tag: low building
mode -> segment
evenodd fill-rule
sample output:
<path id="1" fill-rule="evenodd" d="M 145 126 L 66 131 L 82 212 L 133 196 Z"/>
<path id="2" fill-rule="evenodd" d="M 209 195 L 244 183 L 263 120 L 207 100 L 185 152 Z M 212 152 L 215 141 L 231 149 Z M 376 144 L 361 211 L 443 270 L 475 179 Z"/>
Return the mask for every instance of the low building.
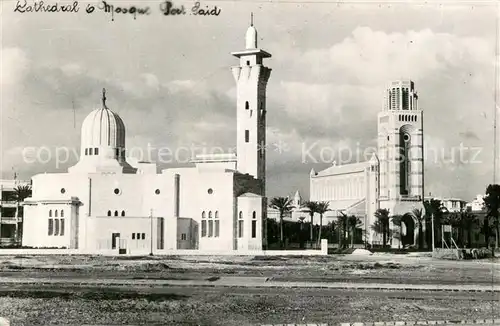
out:
<path id="1" fill-rule="evenodd" d="M 27 186 L 31 185 L 31 181 L 12 179 L 10 180 L 0 180 L 0 189 L 1 193 L 0 202 L 0 246 L 8 246 L 17 245 L 21 243 L 22 230 L 24 210 L 23 209 L 22 204 L 14 199 L 16 187 Z"/>

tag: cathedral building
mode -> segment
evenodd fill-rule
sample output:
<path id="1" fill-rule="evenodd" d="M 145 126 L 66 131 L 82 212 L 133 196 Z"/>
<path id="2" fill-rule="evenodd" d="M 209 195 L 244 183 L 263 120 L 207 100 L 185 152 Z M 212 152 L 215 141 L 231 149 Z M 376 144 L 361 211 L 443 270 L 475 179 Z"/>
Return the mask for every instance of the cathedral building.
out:
<path id="1" fill-rule="evenodd" d="M 355 215 L 363 221 L 364 240 L 371 244 L 379 244 L 381 236 L 371 229 L 376 220 L 374 215 L 378 208 L 388 209 L 391 215 L 403 215 L 410 212 L 414 209 L 423 209 L 424 190 L 423 149 L 423 111 L 418 106 L 418 98 L 413 81 L 407 80 L 393 81 L 387 88 L 384 108 L 378 115 L 378 146 L 377 150 L 368 161 L 330 167 L 317 173 L 313 168 L 310 174 L 310 198 L 314 201 L 329 201 L 331 212 L 327 215 L 334 218 L 342 214 Z M 418 228 L 415 220 L 406 214 L 403 219 L 402 238 L 404 242 L 414 244 L 417 236 Z M 399 239 L 395 239 L 392 244 L 397 247 Z"/>
<path id="2" fill-rule="evenodd" d="M 272 56 L 257 46 L 257 32 L 253 25 L 247 29 L 245 50 L 231 53 L 239 60 L 239 64 L 231 69 L 237 85 L 237 137 L 237 153 L 198 155 L 192 159 L 193 167 L 181 168 L 170 168 L 157 173 L 156 164 L 143 162 L 135 163 L 127 158 L 125 122 L 109 108 L 104 89 L 100 107 L 90 112 L 83 122 L 81 130 L 81 144 L 79 161 L 65 173 L 47 173 L 35 175 L 32 179 L 32 196 L 24 201 L 23 246 L 50 247 L 77 249 L 87 253 L 114 252 L 138 254 L 160 252 L 164 250 L 191 249 L 203 251 L 237 251 L 266 249 L 265 224 L 267 201 L 265 196 L 266 88 L 271 70 L 264 65 L 263 60 Z"/>

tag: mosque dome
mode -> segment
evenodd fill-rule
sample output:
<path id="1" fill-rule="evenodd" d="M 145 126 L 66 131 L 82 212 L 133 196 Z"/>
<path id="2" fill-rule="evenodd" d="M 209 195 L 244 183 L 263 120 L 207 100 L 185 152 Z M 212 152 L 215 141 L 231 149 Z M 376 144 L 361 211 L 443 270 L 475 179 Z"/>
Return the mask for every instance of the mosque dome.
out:
<path id="1" fill-rule="evenodd" d="M 125 147 L 125 127 L 123 121 L 118 114 L 110 110 L 106 105 L 105 91 L 103 90 L 102 108 L 93 110 L 83 121 L 81 132 L 81 142 L 82 148 L 100 147 L 123 148 Z"/>
<path id="2" fill-rule="evenodd" d="M 246 49 L 257 49 L 257 31 L 253 25 L 253 24 L 247 29 L 246 36 Z"/>

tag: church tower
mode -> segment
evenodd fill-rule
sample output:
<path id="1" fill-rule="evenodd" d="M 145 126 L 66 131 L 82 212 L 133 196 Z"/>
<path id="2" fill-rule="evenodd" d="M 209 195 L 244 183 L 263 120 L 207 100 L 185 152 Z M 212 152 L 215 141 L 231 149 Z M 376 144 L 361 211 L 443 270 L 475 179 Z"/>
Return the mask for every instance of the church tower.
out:
<path id="1" fill-rule="evenodd" d="M 246 47 L 244 51 L 232 52 L 232 55 L 239 58 L 239 65 L 231 68 L 237 85 L 237 170 L 241 173 L 253 176 L 261 181 L 262 188 L 261 195 L 265 196 L 266 142 L 266 90 L 267 82 L 270 76 L 271 69 L 264 66 L 263 61 L 264 58 L 270 58 L 271 54 L 257 47 L 257 31 L 253 25 L 253 16 L 252 21 L 246 33 Z"/>
<path id="2" fill-rule="evenodd" d="M 384 110 L 378 114 L 378 157 L 380 161 L 380 208 L 389 208 L 391 215 L 409 213 L 414 208 L 420 208 L 423 200 L 424 191 L 423 158 L 423 112 L 418 105 L 418 98 L 413 80 L 401 80 L 392 82 L 387 89 Z"/>

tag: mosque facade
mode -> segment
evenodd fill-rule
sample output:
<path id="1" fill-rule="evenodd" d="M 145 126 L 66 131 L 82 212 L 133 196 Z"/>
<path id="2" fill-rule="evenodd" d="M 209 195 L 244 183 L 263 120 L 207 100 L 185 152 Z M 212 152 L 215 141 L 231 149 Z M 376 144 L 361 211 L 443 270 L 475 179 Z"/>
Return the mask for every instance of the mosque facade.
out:
<path id="1" fill-rule="evenodd" d="M 266 248 L 265 224 L 267 201 L 265 192 L 266 88 L 271 69 L 264 66 L 263 60 L 272 56 L 257 46 L 257 32 L 253 24 L 247 29 L 245 50 L 231 53 L 240 61 L 238 65 L 231 68 L 237 87 L 236 119 L 237 129 L 237 153 L 198 155 L 192 159 L 193 167 L 164 169 L 158 174 L 155 163 L 129 162 L 126 153 L 126 127 L 119 115 L 108 107 L 106 94 L 104 89 L 101 107 L 94 110 L 83 121 L 81 132 L 80 160 L 65 173 L 47 173 L 35 175 L 32 179 L 32 196 L 24 201 L 23 245 L 38 248 L 46 247 L 76 249 L 86 252 L 152 253 L 163 250 L 190 249 L 202 251 L 226 251 L 261 250 Z"/>

